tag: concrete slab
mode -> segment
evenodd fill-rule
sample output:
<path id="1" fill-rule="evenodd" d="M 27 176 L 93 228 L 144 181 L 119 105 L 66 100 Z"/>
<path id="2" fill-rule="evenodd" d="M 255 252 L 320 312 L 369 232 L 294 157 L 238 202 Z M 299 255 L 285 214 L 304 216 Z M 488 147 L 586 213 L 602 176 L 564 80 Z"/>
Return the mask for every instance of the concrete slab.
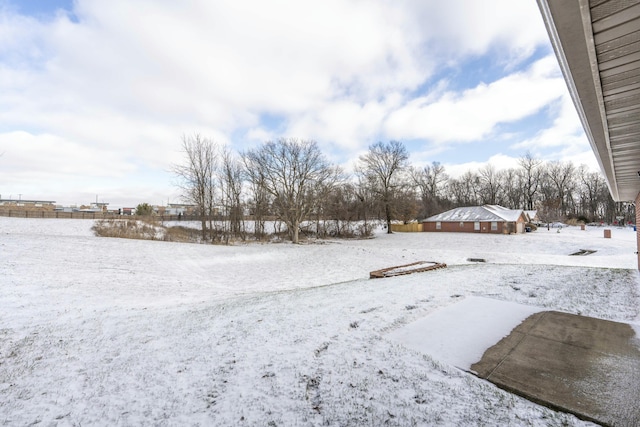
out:
<path id="1" fill-rule="evenodd" d="M 550 407 L 573 413 L 579 417 L 605 425 L 618 426 L 640 426 L 640 342 L 633 327 L 628 324 L 552 311 L 545 311 L 531 315 L 495 345 L 486 350 L 481 360 L 471 366 L 471 371 L 503 388 Z"/>

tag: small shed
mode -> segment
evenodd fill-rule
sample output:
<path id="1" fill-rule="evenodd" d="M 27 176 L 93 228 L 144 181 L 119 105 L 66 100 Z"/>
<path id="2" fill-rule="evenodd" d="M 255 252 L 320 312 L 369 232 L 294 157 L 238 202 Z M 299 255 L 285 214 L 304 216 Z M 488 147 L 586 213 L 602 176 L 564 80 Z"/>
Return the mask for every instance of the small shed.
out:
<path id="1" fill-rule="evenodd" d="M 525 233 L 525 224 L 528 218 L 523 210 L 515 210 L 496 205 L 486 205 L 482 206 L 459 207 L 428 218 L 423 221 L 423 231 L 428 232 L 456 232 L 479 233 L 508 234 L 521 233 Z"/>

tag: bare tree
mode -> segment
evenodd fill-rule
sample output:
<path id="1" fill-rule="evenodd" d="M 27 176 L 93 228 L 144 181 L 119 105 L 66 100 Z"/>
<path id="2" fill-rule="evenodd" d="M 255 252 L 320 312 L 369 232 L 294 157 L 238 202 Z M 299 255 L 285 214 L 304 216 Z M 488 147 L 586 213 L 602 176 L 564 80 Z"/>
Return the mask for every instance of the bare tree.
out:
<path id="1" fill-rule="evenodd" d="M 500 175 L 501 175 L 492 164 L 488 163 L 478 171 L 478 175 L 480 187 L 479 193 L 482 204 L 494 205 L 499 204 L 499 195 L 502 189 L 502 183 Z"/>
<path id="2" fill-rule="evenodd" d="M 342 176 L 342 170 L 338 167 L 331 167 L 330 174 L 326 180 L 314 186 L 313 190 L 308 194 L 309 202 L 312 206 L 311 212 L 314 214 L 316 222 L 315 232 L 318 237 L 322 236 L 326 236 L 326 224 L 325 220 L 332 210 L 329 202 L 337 202 L 337 199 L 334 197 L 339 188 L 344 188 L 345 183 Z M 323 224 L 321 227 L 321 220 Z"/>
<path id="3" fill-rule="evenodd" d="M 600 173 L 596 172 L 589 172 L 586 166 L 582 165 L 577 172 L 581 182 L 580 197 L 583 214 L 592 220 L 600 219 L 608 222 L 612 222 L 615 215 L 615 203 L 611 197 L 606 181 Z"/>
<path id="4" fill-rule="evenodd" d="M 316 142 L 307 140 L 287 139 L 280 139 L 274 142 L 267 142 L 257 149 L 247 151 L 243 156 L 246 169 L 250 177 L 264 179 L 264 189 L 273 196 L 273 207 L 277 215 L 287 226 L 292 243 L 298 243 L 300 225 L 308 216 L 314 207 L 315 203 L 312 196 L 320 194 L 320 188 L 327 185 L 335 175 L 334 170 L 319 150 Z"/>
<path id="5" fill-rule="evenodd" d="M 416 195 L 415 189 L 412 186 L 404 185 L 394 192 L 392 201 L 394 208 L 395 217 L 406 224 L 413 220 L 415 220 L 418 214 L 420 207 L 420 203 Z"/>
<path id="6" fill-rule="evenodd" d="M 179 185 L 183 192 L 182 196 L 187 202 L 195 205 L 201 217 L 202 240 L 213 239 L 213 229 L 212 216 L 214 211 L 215 197 L 215 176 L 217 165 L 217 147 L 213 141 L 198 134 L 191 136 L 182 136 L 182 148 L 186 157 L 186 164 L 174 165 L 173 172 L 180 179 Z M 209 227 L 206 226 L 209 219 Z"/>
<path id="7" fill-rule="evenodd" d="M 327 224 L 327 219 L 329 224 L 324 226 L 324 232 L 336 237 L 352 237 L 358 235 L 362 237 L 370 235 L 370 229 L 367 225 L 366 218 L 366 209 L 362 209 L 364 195 L 360 194 L 356 183 L 343 181 L 341 185 L 336 186 L 331 193 L 325 206 L 323 221 Z M 364 226 L 360 222 L 364 217 Z"/>
<path id="8" fill-rule="evenodd" d="M 468 170 L 457 179 L 450 179 L 448 186 L 448 191 L 452 194 L 454 206 L 473 206 L 479 204 L 479 186 L 480 178 L 475 172 Z"/>
<path id="9" fill-rule="evenodd" d="M 560 216 L 565 216 L 569 213 L 568 210 L 571 195 L 575 187 L 575 166 L 570 162 L 561 162 L 555 161 L 547 164 L 546 173 L 549 181 L 553 186 L 555 195 L 559 201 Z"/>
<path id="10" fill-rule="evenodd" d="M 258 239 L 262 239 L 265 234 L 265 218 L 269 210 L 270 200 L 270 196 L 266 188 L 266 182 L 264 172 L 260 169 L 252 169 L 246 156 L 243 156 L 244 170 L 245 175 L 249 184 L 250 191 L 253 198 L 249 201 L 250 211 L 254 221 L 254 236 Z"/>
<path id="11" fill-rule="evenodd" d="M 240 236 L 244 241 L 243 216 L 243 207 L 241 201 L 242 185 L 243 169 L 242 165 L 226 146 L 221 150 L 221 166 L 220 175 L 221 187 L 223 198 L 223 205 L 229 220 L 229 231 L 231 235 Z"/>
<path id="12" fill-rule="evenodd" d="M 518 162 L 520 166 L 520 172 L 522 179 L 522 189 L 525 201 L 524 209 L 533 210 L 535 205 L 535 197 L 538 191 L 540 183 L 542 171 L 540 167 L 542 163 L 542 161 L 533 157 L 531 153 L 527 152 Z"/>
<path id="13" fill-rule="evenodd" d="M 421 217 L 426 218 L 437 213 L 439 206 L 439 201 L 442 190 L 448 180 L 448 176 L 445 172 L 444 166 L 437 162 L 431 164 L 418 169 L 416 168 L 411 168 L 411 175 L 414 183 L 418 190 L 422 202 Z"/>
<path id="14" fill-rule="evenodd" d="M 569 162 L 543 162 L 528 153 L 520 159 L 518 168 L 507 169 L 498 173 L 490 165 L 475 171 L 470 170 L 456 179 L 449 177 L 439 198 L 440 205 L 450 207 L 488 203 L 503 204 L 512 208 L 537 209 L 539 217 L 545 221 L 563 220 L 569 217 L 583 217 L 610 221 L 617 216 L 629 216 L 628 206 L 616 206 L 611 197 L 606 182 L 600 173 L 590 171 L 584 165 L 579 168 Z M 415 178 L 423 171 L 412 169 L 412 176 L 419 191 L 427 186 Z"/>
<path id="15" fill-rule="evenodd" d="M 387 233 L 391 233 L 391 224 L 393 208 L 394 192 L 399 191 L 402 186 L 407 185 L 407 181 L 402 179 L 401 175 L 408 167 L 408 153 L 405 146 L 400 141 L 391 141 L 388 143 L 379 142 L 369 147 L 369 151 L 360 157 L 357 169 L 358 173 L 365 177 L 367 182 L 371 184 L 372 188 L 377 194 L 383 206 L 387 227 Z"/>
<path id="16" fill-rule="evenodd" d="M 370 185 L 362 174 L 356 174 L 357 182 L 354 188 L 355 194 L 358 200 L 359 212 L 358 210 L 357 218 L 363 220 L 363 232 L 362 234 L 367 236 L 371 234 L 373 230 L 373 225 L 368 222 L 369 214 L 373 207 L 375 199 L 375 195 L 372 190 Z"/>
<path id="17" fill-rule="evenodd" d="M 504 170 L 501 175 L 502 186 L 502 190 L 505 204 L 512 209 L 523 208 L 522 184 L 521 185 L 522 178 L 520 174 L 516 169 L 510 168 L 511 169 Z"/>

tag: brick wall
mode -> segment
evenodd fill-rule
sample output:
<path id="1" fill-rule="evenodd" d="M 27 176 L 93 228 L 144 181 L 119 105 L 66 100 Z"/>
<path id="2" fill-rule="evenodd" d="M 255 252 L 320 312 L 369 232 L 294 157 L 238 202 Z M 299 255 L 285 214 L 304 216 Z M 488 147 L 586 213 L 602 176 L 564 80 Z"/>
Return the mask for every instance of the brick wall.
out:
<path id="1" fill-rule="evenodd" d="M 474 230 L 474 222 L 441 222 L 441 229 L 436 229 L 436 222 L 425 222 L 423 225 L 423 231 L 430 232 L 456 232 L 479 233 L 488 233 L 499 234 L 503 233 L 503 223 L 498 223 L 497 230 L 493 231 L 491 229 L 491 222 L 480 222 L 480 231 Z"/>

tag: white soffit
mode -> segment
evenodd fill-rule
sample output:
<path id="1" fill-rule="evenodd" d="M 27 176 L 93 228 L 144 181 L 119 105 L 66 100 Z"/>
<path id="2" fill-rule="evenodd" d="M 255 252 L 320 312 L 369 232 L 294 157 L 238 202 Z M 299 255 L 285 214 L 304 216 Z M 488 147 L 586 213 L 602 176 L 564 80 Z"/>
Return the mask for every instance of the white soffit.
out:
<path id="1" fill-rule="evenodd" d="M 608 183 L 613 198 L 617 201 L 633 201 L 640 192 L 640 0 L 538 0 L 540 9 L 570 92 L 588 138 Z"/>

